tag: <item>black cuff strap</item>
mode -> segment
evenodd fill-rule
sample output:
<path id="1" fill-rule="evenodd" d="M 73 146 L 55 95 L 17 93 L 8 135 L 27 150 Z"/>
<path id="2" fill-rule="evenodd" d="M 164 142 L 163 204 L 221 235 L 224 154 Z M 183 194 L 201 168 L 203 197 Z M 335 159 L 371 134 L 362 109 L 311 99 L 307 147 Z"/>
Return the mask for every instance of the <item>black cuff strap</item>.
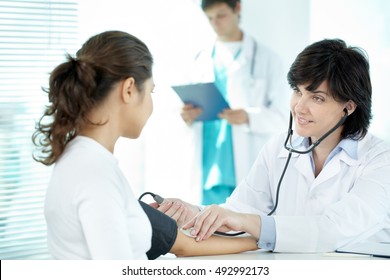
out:
<path id="1" fill-rule="evenodd" d="M 147 215 L 149 219 L 152 226 L 152 244 L 150 250 L 146 253 L 149 260 L 157 259 L 160 255 L 164 255 L 169 252 L 173 245 L 177 237 L 178 230 L 176 221 L 170 217 L 147 204 L 141 201 L 138 201 Z"/>

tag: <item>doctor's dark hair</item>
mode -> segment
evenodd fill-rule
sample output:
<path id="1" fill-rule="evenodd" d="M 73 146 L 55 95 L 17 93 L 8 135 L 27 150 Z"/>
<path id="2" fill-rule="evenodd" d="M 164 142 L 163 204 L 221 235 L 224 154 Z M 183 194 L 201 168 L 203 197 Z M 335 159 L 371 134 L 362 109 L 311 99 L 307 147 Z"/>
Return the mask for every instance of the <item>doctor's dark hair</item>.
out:
<path id="1" fill-rule="evenodd" d="M 241 1 L 239 0 L 202 0 L 201 5 L 202 10 L 204 11 L 209 8 L 215 4 L 223 3 L 227 4 L 230 8 L 234 10 L 239 2 Z"/>
<path id="2" fill-rule="evenodd" d="M 153 58 L 147 46 L 139 39 L 127 33 L 119 31 L 106 31 L 88 39 L 74 57 L 67 55 L 65 62 L 57 66 L 51 73 L 48 88 L 43 89 L 48 95 L 50 104 L 46 108 L 43 115 L 37 124 L 36 130 L 32 136 L 33 142 L 40 151 L 39 155 L 33 154 L 35 160 L 49 166 L 56 162 L 63 152 L 68 142 L 78 135 L 80 129 L 86 124 L 101 125 L 105 123 L 93 123 L 86 118 L 90 110 L 100 105 L 107 97 L 109 92 L 120 82 L 130 77 L 134 78 L 137 89 L 142 93 L 145 80 L 152 78 L 152 70 Z"/>
<path id="3" fill-rule="evenodd" d="M 357 106 L 355 110 L 346 120 L 343 126 L 342 134 L 342 138 L 361 139 L 366 135 L 372 117 L 371 108 L 371 103 L 372 89 L 369 71 L 369 64 L 368 59 L 365 54 L 360 48 L 354 47 L 348 47 L 344 41 L 339 39 L 327 39 L 313 43 L 306 47 L 296 58 L 291 66 L 287 76 L 291 88 L 295 89 L 300 85 L 309 84 L 306 88 L 309 92 L 317 89 L 322 82 L 327 81 L 330 93 L 337 102 L 345 102 L 352 100 Z"/>

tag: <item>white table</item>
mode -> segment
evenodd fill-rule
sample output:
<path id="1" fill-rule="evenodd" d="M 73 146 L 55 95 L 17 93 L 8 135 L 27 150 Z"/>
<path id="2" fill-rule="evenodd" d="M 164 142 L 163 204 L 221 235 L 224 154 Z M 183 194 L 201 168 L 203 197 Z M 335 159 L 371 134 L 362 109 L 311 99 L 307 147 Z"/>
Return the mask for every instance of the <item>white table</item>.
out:
<path id="1" fill-rule="evenodd" d="M 311 254 L 305 253 L 275 253 L 267 251 L 261 250 L 251 251 L 238 254 L 219 255 L 211 256 L 184 257 L 177 258 L 174 254 L 166 254 L 165 256 L 161 256 L 158 260 L 206 260 L 338 260 L 336 259 L 345 260 L 353 260 L 357 259 L 364 260 L 378 260 L 382 259 L 386 260 L 386 258 L 381 258 L 373 257 L 369 255 L 354 254 L 334 253 L 315 253 Z"/>
<path id="2" fill-rule="evenodd" d="M 261 269 L 266 269 L 273 278 L 272 279 L 291 279 L 311 280 L 315 278 L 326 279 L 387 279 L 390 272 L 390 263 L 388 258 L 383 258 L 373 257 L 369 255 L 336 253 L 311 254 L 303 253 L 275 253 L 262 250 L 258 250 L 237 254 L 191 257 L 177 257 L 172 254 L 168 254 L 159 258 L 152 264 L 168 267 L 179 267 L 184 269 L 205 269 L 210 277 L 218 276 L 222 276 L 226 274 L 219 275 L 219 272 L 224 271 L 233 272 L 233 276 L 229 274 L 226 279 L 255 279 L 254 276 L 235 274 L 235 270 L 241 271 L 241 269 L 255 269 L 257 274 Z M 257 275 L 256 277 L 266 277 L 267 275 Z"/>

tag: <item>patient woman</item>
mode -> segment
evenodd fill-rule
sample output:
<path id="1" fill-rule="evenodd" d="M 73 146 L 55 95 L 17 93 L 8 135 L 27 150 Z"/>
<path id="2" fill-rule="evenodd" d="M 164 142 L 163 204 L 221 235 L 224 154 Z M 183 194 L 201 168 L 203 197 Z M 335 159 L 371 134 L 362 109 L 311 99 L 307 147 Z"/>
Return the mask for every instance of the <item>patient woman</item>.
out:
<path id="1" fill-rule="evenodd" d="M 124 176 L 118 167 L 117 161 L 113 155 L 115 144 L 120 136 L 133 139 L 139 136 L 153 109 L 151 94 L 154 87 L 152 72 L 153 59 L 146 45 L 134 36 L 120 31 L 108 31 L 91 37 L 77 53 L 75 57 L 68 56 L 66 61 L 55 68 L 51 74 L 47 91 L 50 102 L 37 126 L 32 139 L 39 149 L 33 158 L 46 165 L 55 164 L 47 191 L 45 203 L 45 216 L 47 223 L 49 251 L 54 259 L 144 259 L 148 258 L 153 259 L 169 251 L 177 255 L 204 255 L 233 253 L 257 249 L 256 240 L 250 237 L 234 238 L 214 237 L 205 242 L 200 243 L 178 231 L 175 221 L 147 205 L 138 202 Z M 153 248 L 152 246 L 152 228 L 153 226 Z"/>

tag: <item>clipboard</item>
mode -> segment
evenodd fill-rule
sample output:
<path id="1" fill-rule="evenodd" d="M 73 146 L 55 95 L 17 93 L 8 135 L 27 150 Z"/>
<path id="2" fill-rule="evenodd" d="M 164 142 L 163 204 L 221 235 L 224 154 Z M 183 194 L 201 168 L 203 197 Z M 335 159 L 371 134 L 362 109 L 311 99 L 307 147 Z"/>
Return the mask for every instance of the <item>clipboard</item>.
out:
<path id="1" fill-rule="evenodd" d="M 176 86 L 171 86 L 183 102 L 187 104 L 191 104 L 196 107 L 199 107 L 203 109 L 202 113 L 194 121 L 210 121 L 219 119 L 218 114 L 227 108 L 230 108 L 229 105 L 218 89 L 214 83 L 200 83 L 196 84 L 191 84 Z"/>

